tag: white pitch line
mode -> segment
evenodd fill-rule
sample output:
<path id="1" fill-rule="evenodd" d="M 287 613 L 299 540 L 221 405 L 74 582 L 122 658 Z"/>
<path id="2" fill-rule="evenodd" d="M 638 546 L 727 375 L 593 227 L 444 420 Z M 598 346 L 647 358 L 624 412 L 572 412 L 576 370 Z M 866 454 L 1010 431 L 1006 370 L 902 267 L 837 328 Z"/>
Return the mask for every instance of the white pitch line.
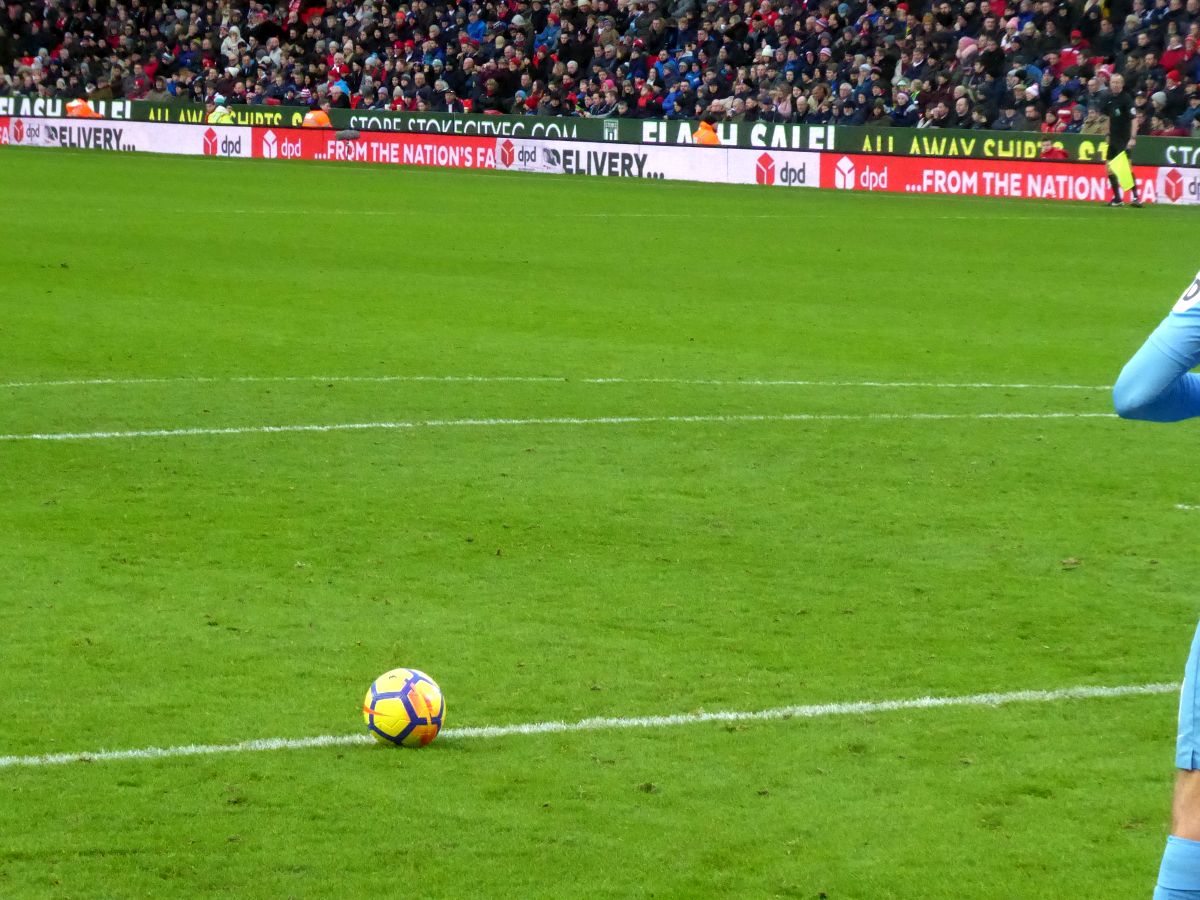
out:
<path id="1" fill-rule="evenodd" d="M 320 424 L 241 426 L 218 428 L 191 427 L 187 428 L 111 431 L 0 434 L 0 442 L 69 441 L 259 434 L 315 433 L 461 427 L 582 426 L 661 424 L 853 421 L 1026 420 L 1053 420 L 1057 419 L 1114 418 L 1113 413 L 1091 412 L 1000 413 L 894 413 L 842 414 L 754 414 L 732 415 L 642 416 L 516 418 L 483 418 Z"/>
<path id="2" fill-rule="evenodd" d="M 739 380 L 648 378 L 627 378 L 616 377 L 576 379 L 582 383 L 597 384 L 660 384 L 738 386 L 799 386 L 889 388 L 970 389 L 1043 389 L 1066 390 L 1105 391 L 1112 389 L 1109 385 L 1059 384 L 1049 383 L 950 382 L 804 380 L 800 379 L 745 379 Z"/>
<path id="3" fill-rule="evenodd" d="M 517 736 L 624 729 L 649 729 L 708 723 L 729 723 L 801 719 L 960 707 L 995 707 L 1018 703 L 1043 703 L 1063 701 L 1167 694 L 1179 689 L 1178 683 L 1150 683 L 1124 686 L 1086 686 L 1049 690 L 1035 690 L 894 700 L 787 706 L 755 711 L 704 712 L 638 717 L 595 717 L 572 722 L 555 721 L 493 726 L 467 726 L 443 729 L 442 740 L 489 739 Z M 375 744 L 375 740 L 364 732 L 350 735 L 329 735 L 294 739 L 280 738 L 253 740 L 223 745 L 194 745 L 91 752 L 0 756 L 0 768 L 41 767 L 86 762 L 147 760 L 233 753 Z"/>
<path id="4" fill-rule="evenodd" d="M 345 382 L 385 383 L 392 382 L 500 383 L 523 382 L 565 382 L 570 379 L 558 376 L 407 376 L 388 375 L 378 376 L 188 376 L 149 378 L 101 378 L 36 381 L 15 381 L 0 383 L 3 388 L 24 388 L 86 386 L 128 386 L 164 384 L 253 383 L 310 382 L 316 383 Z"/>
<path id="5" fill-rule="evenodd" d="M 813 379 L 712 379 L 550 376 L 398 375 L 358 376 L 191 376 L 148 378 L 103 378 L 14 381 L 0 383 L 0 388 L 16 389 L 85 386 L 129 386 L 163 384 L 256 383 L 389 383 L 393 382 L 472 383 L 574 383 L 600 385 L 617 384 L 660 384 L 714 386 L 776 387 L 797 386 L 828 387 L 962 389 L 1067 390 L 1108 391 L 1111 385 L 1039 383 L 882 381 L 827 380 Z"/>
<path id="6" fill-rule="evenodd" d="M 1179 510 L 1195 510 L 1200 509 L 1200 505 L 1193 504 L 1189 504 L 1177 503 L 1174 507 Z"/>

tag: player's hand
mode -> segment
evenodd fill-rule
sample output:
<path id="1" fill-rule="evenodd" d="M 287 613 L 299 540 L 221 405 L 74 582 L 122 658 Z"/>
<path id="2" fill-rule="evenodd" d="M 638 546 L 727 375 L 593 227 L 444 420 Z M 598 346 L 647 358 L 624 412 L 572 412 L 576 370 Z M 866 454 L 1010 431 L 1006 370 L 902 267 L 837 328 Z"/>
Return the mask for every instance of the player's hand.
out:
<path id="1" fill-rule="evenodd" d="M 1136 144 L 1136 137 L 1131 137 L 1128 143 L 1128 146 L 1131 150 Z"/>

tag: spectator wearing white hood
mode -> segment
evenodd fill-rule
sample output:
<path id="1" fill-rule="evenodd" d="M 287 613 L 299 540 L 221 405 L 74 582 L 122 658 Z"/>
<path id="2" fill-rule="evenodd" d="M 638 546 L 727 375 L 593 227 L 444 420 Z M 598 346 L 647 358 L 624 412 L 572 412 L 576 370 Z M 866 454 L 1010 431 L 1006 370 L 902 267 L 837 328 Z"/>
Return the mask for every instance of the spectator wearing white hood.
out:
<path id="1" fill-rule="evenodd" d="M 236 25 L 231 25 L 228 30 L 228 34 L 221 43 L 220 50 L 223 57 L 236 59 L 240 58 L 240 53 L 239 46 L 241 39 L 240 28 Z"/>

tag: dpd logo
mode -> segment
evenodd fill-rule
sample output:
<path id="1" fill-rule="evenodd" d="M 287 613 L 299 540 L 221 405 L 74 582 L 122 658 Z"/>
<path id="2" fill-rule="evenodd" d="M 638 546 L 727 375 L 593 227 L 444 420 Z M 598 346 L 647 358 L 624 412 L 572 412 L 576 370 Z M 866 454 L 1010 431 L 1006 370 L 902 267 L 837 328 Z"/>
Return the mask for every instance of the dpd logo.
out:
<path id="1" fill-rule="evenodd" d="M 506 139 L 501 143 L 499 148 L 501 165 L 506 168 L 513 167 L 515 154 L 514 146 L 511 140 Z"/>
<path id="2" fill-rule="evenodd" d="M 1200 204 L 1200 171 L 1193 169 L 1164 168 L 1159 169 L 1157 184 L 1157 192 L 1159 201 L 1186 204 Z"/>
<path id="3" fill-rule="evenodd" d="M 18 144 L 22 143 L 25 133 L 25 125 L 21 119 L 14 119 L 11 123 L 10 129 L 12 142 Z"/>
<path id="4" fill-rule="evenodd" d="M 1177 169 L 1172 169 L 1163 177 L 1162 193 L 1170 202 L 1175 203 L 1179 201 L 1183 195 L 1183 180 L 1182 176 Z"/>
<path id="5" fill-rule="evenodd" d="M 855 185 L 855 167 L 852 161 L 847 157 L 841 157 L 835 165 L 835 188 L 840 189 L 853 189 Z"/>
<path id="6" fill-rule="evenodd" d="M 755 178 L 756 183 L 760 185 L 772 185 L 775 183 L 776 171 L 775 161 L 771 155 L 767 153 L 763 153 L 756 159 Z"/>
<path id="7" fill-rule="evenodd" d="M 802 164 L 799 168 L 794 168 L 788 165 L 785 159 L 784 164 L 778 169 L 778 182 L 784 186 L 803 186 L 807 183 L 806 172 L 806 166 Z"/>
<path id="8" fill-rule="evenodd" d="M 262 135 L 261 146 L 261 158 L 268 159 L 300 159 L 303 155 L 303 149 L 300 137 L 290 141 L 285 138 L 281 138 L 272 130 L 268 130 Z M 226 140 L 222 145 L 222 151 L 236 154 L 240 152 L 240 138 L 235 141 Z M 225 146 L 229 145 L 228 151 Z"/>
<path id="9" fill-rule="evenodd" d="M 765 152 L 757 158 L 755 175 L 756 183 L 763 185 L 772 185 L 777 183 L 784 186 L 802 186 L 806 184 L 806 167 L 803 163 L 797 168 L 789 166 L 785 158 L 782 166 L 778 166 L 770 154 Z"/>
<path id="10" fill-rule="evenodd" d="M 887 191 L 889 170 L 885 167 L 882 172 L 878 171 L 873 171 L 870 166 L 865 166 L 863 171 L 859 177 L 859 186 L 861 189 L 874 191 L 875 190 Z M 854 187 L 853 182 L 849 187 Z"/>
<path id="11" fill-rule="evenodd" d="M 241 156 L 241 138 L 219 137 L 215 130 L 210 127 L 203 133 L 203 149 L 204 155 L 211 156 Z"/>

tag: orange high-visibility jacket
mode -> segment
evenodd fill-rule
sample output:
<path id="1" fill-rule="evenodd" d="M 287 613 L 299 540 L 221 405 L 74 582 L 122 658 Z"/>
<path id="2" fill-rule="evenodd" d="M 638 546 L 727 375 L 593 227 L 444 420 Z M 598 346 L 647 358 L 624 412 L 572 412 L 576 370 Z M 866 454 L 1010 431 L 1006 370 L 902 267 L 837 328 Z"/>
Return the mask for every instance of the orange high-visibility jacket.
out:
<path id="1" fill-rule="evenodd" d="M 693 135 L 693 139 L 697 144 L 715 146 L 720 145 L 720 139 L 711 123 L 702 121 Z"/>
<path id="2" fill-rule="evenodd" d="M 68 117 L 89 118 L 102 118 L 101 114 L 95 111 L 85 99 L 76 99 L 67 103 L 66 108 L 66 113 Z"/>

